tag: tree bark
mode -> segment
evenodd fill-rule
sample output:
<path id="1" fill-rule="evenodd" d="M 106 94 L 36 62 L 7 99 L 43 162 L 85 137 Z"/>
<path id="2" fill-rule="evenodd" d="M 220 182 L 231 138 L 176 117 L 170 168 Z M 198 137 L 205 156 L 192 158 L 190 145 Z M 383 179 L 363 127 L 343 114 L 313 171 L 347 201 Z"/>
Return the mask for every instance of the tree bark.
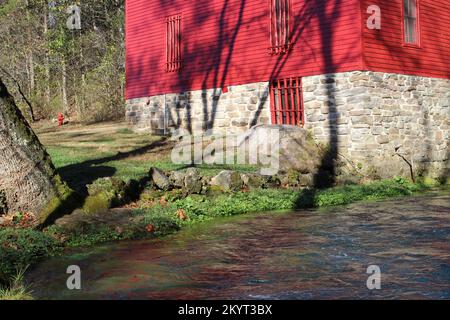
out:
<path id="1" fill-rule="evenodd" d="M 14 82 L 17 88 L 17 91 L 26 105 L 27 106 L 29 115 L 32 122 L 35 122 L 36 120 L 33 107 L 31 103 L 28 99 L 23 91 L 21 86 L 18 80 L 11 75 L 8 71 L 0 67 L 0 71 L 1 71 Z"/>
<path id="2" fill-rule="evenodd" d="M 76 195 L 61 179 L 57 173 L 49 156 L 30 126 L 15 104 L 14 100 L 0 78 L 0 190 L 6 197 L 8 212 L 32 212 L 38 217 L 38 224 L 43 225 L 48 224 L 59 216 L 69 212 L 73 207 Z"/>

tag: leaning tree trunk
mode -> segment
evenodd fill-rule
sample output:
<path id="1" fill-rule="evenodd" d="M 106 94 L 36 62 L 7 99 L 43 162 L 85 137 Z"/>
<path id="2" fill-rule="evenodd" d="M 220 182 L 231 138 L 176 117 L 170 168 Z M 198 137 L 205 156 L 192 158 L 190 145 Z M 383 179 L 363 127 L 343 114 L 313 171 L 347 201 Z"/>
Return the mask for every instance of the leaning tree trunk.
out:
<path id="1" fill-rule="evenodd" d="M 54 167 L 48 154 L 19 110 L 4 84 L 0 78 L 0 192 L 5 195 L 8 212 L 33 212 L 38 218 L 38 224 L 43 225 L 49 223 L 52 219 L 73 209 L 73 205 L 76 195 L 61 179 Z"/>

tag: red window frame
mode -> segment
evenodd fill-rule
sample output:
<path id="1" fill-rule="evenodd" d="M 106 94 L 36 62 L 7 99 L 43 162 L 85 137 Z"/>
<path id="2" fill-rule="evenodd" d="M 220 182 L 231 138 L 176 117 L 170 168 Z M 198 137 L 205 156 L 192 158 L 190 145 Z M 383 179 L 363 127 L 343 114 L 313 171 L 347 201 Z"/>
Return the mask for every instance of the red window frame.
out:
<path id="1" fill-rule="evenodd" d="M 292 47 L 291 43 L 292 15 L 292 0 L 269 0 L 270 8 L 270 42 L 269 53 L 273 55 L 284 54 L 288 52 Z"/>
<path id="2" fill-rule="evenodd" d="M 404 46 L 417 47 L 421 47 L 420 19 L 419 8 L 420 2 L 419 0 L 402 0 L 402 40 Z M 411 20 L 415 20 L 415 23 L 411 29 Z M 414 8 L 413 12 L 411 12 L 410 8 Z"/>
<path id="3" fill-rule="evenodd" d="M 166 72 L 176 72 L 182 68 L 182 56 L 181 37 L 182 31 L 181 18 L 182 18 L 181 14 L 177 14 L 170 16 L 166 17 L 166 63 L 165 68 Z"/>
<path id="4" fill-rule="evenodd" d="M 272 124 L 279 125 L 288 125 L 303 126 L 305 121 L 302 85 L 302 77 L 295 77 L 293 78 L 289 78 L 272 81 L 270 83 L 270 90 L 271 104 L 270 102 Z"/>

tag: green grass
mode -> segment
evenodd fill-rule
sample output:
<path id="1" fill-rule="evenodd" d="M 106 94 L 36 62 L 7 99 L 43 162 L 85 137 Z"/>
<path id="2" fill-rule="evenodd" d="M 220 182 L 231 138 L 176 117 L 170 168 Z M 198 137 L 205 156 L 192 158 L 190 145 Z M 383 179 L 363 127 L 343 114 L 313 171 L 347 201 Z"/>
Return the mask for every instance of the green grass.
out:
<path id="1" fill-rule="evenodd" d="M 240 192 L 233 194 L 223 194 L 216 197 L 196 196 L 177 200 L 165 207 L 157 206 L 140 212 L 148 219 L 159 216 L 165 212 L 167 217 L 174 217 L 174 212 L 178 209 L 183 209 L 188 215 L 190 220 L 180 224 L 193 223 L 217 217 L 230 216 L 249 213 L 261 213 L 269 211 L 292 210 L 325 207 L 349 204 L 358 201 L 376 200 L 409 195 L 417 192 L 426 190 L 426 186 L 410 183 L 403 180 L 387 180 L 359 186 L 355 185 L 322 190 L 305 189 L 301 191 L 276 189 L 262 189 L 249 192 Z"/>
<path id="2" fill-rule="evenodd" d="M 0 230 L 0 285 L 7 285 L 11 278 L 15 276 L 19 272 L 24 269 L 42 259 L 57 253 L 61 248 L 58 242 L 48 234 L 36 230 L 28 229 L 4 228 Z"/>
<path id="3" fill-rule="evenodd" d="M 45 127 L 36 129 L 37 134 L 49 153 L 55 166 L 60 172 L 63 178 L 73 187 L 80 187 L 98 177 L 113 176 L 126 181 L 133 179 L 138 180 L 147 175 L 150 168 L 154 166 L 166 171 L 182 169 L 184 165 L 174 164 L 171 160 L 172 145 L 167 143 L 157 146 L 158 142 L 164 141 L 162 138 L 143 133 L 135 133 L 121 123 L 114 123 L 80 127 L 76 126 L 72 127 L 54 128 Z M 202 175 L 213 176 L 224 170 L 234 170 L 242 172 L 255 172 L 257 167 L 249 165 L 199 165 L 198 168 Z"/>
<path id="4" fill-rule="evenodd" d="M 33 300 L 32 292 L 24 285 L 24 277 L 25 269 L 18 271 L 16 275 L 12 277 L 11 281 L 8 286 L 0 287 L 0 300 Z"/>
<path id="5" fill-rule="evenodd" d="M 120 129 L 119 129 L 115 132 L 118 134 L 128 134 L 132 135 L 135 134 L 134 131 L 128 128 L 122 128 Z"/>

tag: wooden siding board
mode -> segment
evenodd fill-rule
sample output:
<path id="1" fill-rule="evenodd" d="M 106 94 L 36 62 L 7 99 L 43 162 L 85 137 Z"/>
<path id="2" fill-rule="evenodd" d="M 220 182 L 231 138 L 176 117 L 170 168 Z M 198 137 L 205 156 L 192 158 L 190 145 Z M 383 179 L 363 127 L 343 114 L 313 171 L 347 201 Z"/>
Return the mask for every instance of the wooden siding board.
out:
<path id="1" fill-rule="evenodd" d="M 295 45 L 289 56 L 269 56 L 268 49 L 270 45 L 269 33 L 269 7 L 268 0 L 198 0 L 186 1 L 178 0 L 166 1 L 128 0 L 126 8 L 127 84 L 127 99 L 188 90 L 194 90 L 265 81 L 275 78 L 306 76 L 330 72 L 341 72 L 362 69 L 361 39 L 359 24 L 360 19 L 359 0 L 293 0 L 293 20 L 296 25 Z M 166 73 L 164 69 L 165 55 L 165 17 L 182 12 L 183 16 L 183 68 L 180 72 Z"/>
<path id="2" fill-rule="evenodd" d="M 361 0 L 361 10 L 364 16 L 369 16 L 365 13 L 368 6 L 372 4 L 378 5 L 381 9 L 382 15 L 382 25 L 381 30 L 368 30 L 363 23 L 363 59 L 366 70 L 395 73 L 400 73 L 441 78 L 450 78 L 450 65 L 447 60 L 450 55 L 450 29 L 447 24 L 450 19 L 450 2 L 446 0 L 419 0 L 419 23 L 421 42 L 420 47 L 403 45 L 402 16 L 402 6 L 403 0 Z"/>

